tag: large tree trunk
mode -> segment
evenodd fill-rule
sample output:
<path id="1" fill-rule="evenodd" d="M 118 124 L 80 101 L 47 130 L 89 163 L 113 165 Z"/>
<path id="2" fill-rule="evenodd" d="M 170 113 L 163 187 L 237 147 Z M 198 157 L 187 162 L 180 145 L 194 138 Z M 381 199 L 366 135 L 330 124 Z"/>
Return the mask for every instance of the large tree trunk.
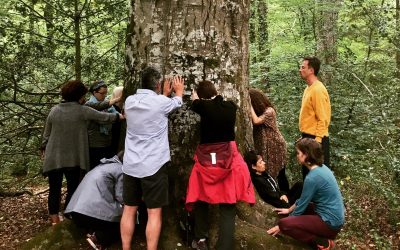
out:
<path id="1" fill-rule="evenodd" d="M 128 94 L 134 93 L 138 85 L 138 74 L 146 65 L 154 65 L 159 67 L 165 76 L 180 74 L 185 77 L 186 90 L 184 100 L 189 100 L 190 91 L 199 80 L 208 79 L 214 82 L 219 93 L 226 98 L 233 100 L 241 107 L 238 113 L 237 128 L 237 138 L 241 149 L 245 145 L 252 145 L 251 125 L 247 110 L 249 106 L 247 89 L 248 83 L 248 35 L 249 1 L 206 1 L 202 0 L 192 1 L 148 1 L 132 0 L 131 17 L 128 33 L 127 48 L 127 64 L 128 78 L 126 84 Z M 185 141 L 178 141 L 179 145 L 173 145 L 173 154 L 175 159 L 182 158 L 175 151 L 180 152 L 180 148 L 189 148 Z M 187 137 L 187 132 L 184 128 L 177 133 L 173 128 L 170 137 L 180 136 Z M 187 128 L 192 128 L 191 124 L 196 123 L 195 115 L 189 112 L 180 112 L 190 114 L 186 122 L 190 123 Z M 197 142 L 191 141 L 192 152 Z M 183 122 L 174 120 L 173 124 Z"/>
<path id="2" fill-rule="evenodd" d="M 248 36 L 249 0 L 200 0 L 182 1 L 167 0 L 161 1 L 139 0 L 131 0 L 131 7 L 127 41 L 126 56 L 127 61 L 126 68 L 128 75 L 125 85 L 127 94 L 133 94 L 138 87 L 139 72 L 147 65 L 154 65 L 159 67 L 165 76 L 176 74 L 183 75 L 186 81 L 185 104 L 179 111 L 171 115 L 169 132 L 172 160 L 172 166 L 169 167 L 171 204 L 165 211 L 164 216 L 163 232 L 160 244 L 161 248 L 168 249 L 175 249 L 177 242 L 181 242 L 178 231 L 178 220 L 176 216 L 182 209 L 180 202 L 185 196 L 188 179 L 193 162 L 192 158 L 195 148 L 198 143 L 198 132 L 197 125 L 200 117 L 188 109 L 190 91 L 199 80 L 208 79 L 214 83 L 219 93 L 228 99 L 234 100 L 239 107 L 237 115 L 236 130 L 236 140 L 242 152 L 252 146 L 252 128 L 248 113 L 249 108 L 248 87 Z M 241 225 L 236 231 L 237 247 L 251 246 L 252 249 L 270 249 L 270 244 L 274 244 L 276 249 L 289 247 L 266 235 L 265 228 L 273 225 L 276 217 L 270 213 L 271 209 L 260 203 L 252 208 L 243 204 L 238 205 L 238 218 L 237 223 Z M 216 225 L 212 222 L 210 236 L 210 240 L 213 250 L 216 239 Z"/>
<path id="3" fill-rule="evenodd" d="M 329 84 L 331 82 L 333 75 L 333 67 L 337 60 L 337 27 L 338 15 L 341 3 L 342 0 L 316 0 L 316 19 L 315 17 L 316 33 L 317 55 L 320 59 L 325 69 L 320 73 L 322 73 L 322 77 L 325 84 Z"/>

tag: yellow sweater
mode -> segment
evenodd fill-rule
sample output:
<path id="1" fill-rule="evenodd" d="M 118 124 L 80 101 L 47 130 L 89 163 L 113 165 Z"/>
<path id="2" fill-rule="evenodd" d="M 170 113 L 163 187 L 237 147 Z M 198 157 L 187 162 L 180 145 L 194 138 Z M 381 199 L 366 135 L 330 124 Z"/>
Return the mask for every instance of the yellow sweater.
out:
<path id="1" fill-rule="evenodd" d="M 328 131 L 329 123 L 330 125 L 331 113 L 330 99 L 326 88 L 321 82 L 317 80 L 311 86 L 307 86 L 303 94 L 302 103 L 299 118 L 299 128 L 302 133 L 306 133 L 308 134 L 315 135 L 318 142 L 322 142 L 322 137 L 329 135 Z"/>

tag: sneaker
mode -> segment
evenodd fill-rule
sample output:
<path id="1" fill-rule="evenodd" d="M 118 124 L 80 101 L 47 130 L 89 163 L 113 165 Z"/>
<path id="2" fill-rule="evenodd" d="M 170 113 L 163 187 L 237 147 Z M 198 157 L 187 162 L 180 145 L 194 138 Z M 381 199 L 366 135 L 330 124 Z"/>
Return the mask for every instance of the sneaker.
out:
<path id="1" fill-rule="evenodd" d="M 104 249 L 102 245 L 98 243 L 97 239 L 94 233 L 93 234 L 88 236 L 86 240 L 87 240 L 87 241 L 93 249 L 98 250 L 102 250 Z"/>
<path id="2" fill-rule="evenodd" d="M 199 250 L 208 250 L 206 239 L 201 239 L 197 241 L 195 240 L 193 240 L 191 245 L 192 247 L 193 248 Z"/>
<path id="3" fill-rule="evenodd" d="M 335 244 L 333 240 L 329 239 L 328 240 L 328 246 L 317 245 L 317 249 L 320 250 L 329 250 L 333 249 L 333 248 Z"/>

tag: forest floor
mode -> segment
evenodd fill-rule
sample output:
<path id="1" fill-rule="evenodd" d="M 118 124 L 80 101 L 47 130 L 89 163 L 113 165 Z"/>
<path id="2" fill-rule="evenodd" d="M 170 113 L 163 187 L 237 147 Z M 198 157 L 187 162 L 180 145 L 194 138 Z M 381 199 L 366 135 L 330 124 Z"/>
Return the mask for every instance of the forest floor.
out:
<path id="1" fill-rule="evenodd" d="M 29 189 L 35 195 L 25 194 L 14 197 L 0 197 L 0 249 L 19 249 L 21 245 L 28 241 L 39 233 L 47 229 L 51 226 L 47 213 L 47 199 L 48 193 L 45 186 Z M 345 227 L 336 241 L 336 249 L 383 249 L 374 244 L 369 240 L 365 240 L 353 238 L 351 233 Z M 400 240 L 400 232 L 396 232 L 395 234 L 390 236 L 394 242 L 394 246 L 399 246 Z M 77 249 L 93 249 L 83 240 L 81 245 L 77 246 Z M 139 249 L 144 249 L 144 241 L 136 242 L 140 247 Z M 119 249 L 114 247 L 110 249 Z M 393 249 L 400 249 L 396 247 Z M 361 227 L 359 230 L 363 230 Z M 342 232 L 347 231 L 346 233 Z"/>
<path id="2" fill-rule="evenodd" d="M 29 190 L 32 194 L 29 193 L 12 197 L 0 197 L 0 250 L 20 249 L 22 245 L 30 240 L 40 233 L 52 226 L 48 216 L 47 204 L 48 192 L 48 186 L 37 186 L 29 188 Z M 139 236 L 135 238 L 133 243 L 138 250 L 145 249 L 144 231 L 139 228 L 137 233 Z M 82 235 L 82 242 L 74 250 L 84 250 L 93 249 L 84 239 Z M 116 244 L 107 249 L 121 249 L 120 244 Z M 65 200 L 65 193 L 66 189 L 63 188 L 63 197 Z"/>
<path id="3" fill-rule="evenodd" d="M 18 249 L 18 246 L 29 240 L 37 234 L 47 229 L 51 224 L 48 219 L 47 208 L 47 200 L 48 192 L 36 195 L 32 195 L 26 194 L 14 197 L 0 197 L 0 239 L 1 237 L 0 249 Z M 42 189 L 36 188 L 32 189 L 32 193 L 38 193 L 46 187 Z"/>

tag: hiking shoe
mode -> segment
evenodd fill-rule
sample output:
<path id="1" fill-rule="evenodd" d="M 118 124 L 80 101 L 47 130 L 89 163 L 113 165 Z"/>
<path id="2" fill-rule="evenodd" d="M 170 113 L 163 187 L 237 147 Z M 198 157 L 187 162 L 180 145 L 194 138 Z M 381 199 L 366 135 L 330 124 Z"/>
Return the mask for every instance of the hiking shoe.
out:
<path id="1" fill-rule="evenodd" d="M 195 240 L 192 241 L 192 248 L 199 250 L 208 250 L 206 239 L 201 239 L 197 241 Z"/>
<path id="2" fill-rule="evenodd" d="M 94 233 L 93 234 L 88 236 L 86 240 L 87 240 L 87 241 L 93 249 L 98 250 L 104 250 L 105 248 L 99 243 L 98 242 L 98 241 Z"/>
<path id="3" fill-rule="evenodd" d="M 324 246 L 320 245 L 317 244 L 317 249 L 320 250 L 329 250 L 333 249 L 333 248 L 335 244 L 333 240 L 329 239 L 327 240 L 328 242 L 328 246 Z"/>

